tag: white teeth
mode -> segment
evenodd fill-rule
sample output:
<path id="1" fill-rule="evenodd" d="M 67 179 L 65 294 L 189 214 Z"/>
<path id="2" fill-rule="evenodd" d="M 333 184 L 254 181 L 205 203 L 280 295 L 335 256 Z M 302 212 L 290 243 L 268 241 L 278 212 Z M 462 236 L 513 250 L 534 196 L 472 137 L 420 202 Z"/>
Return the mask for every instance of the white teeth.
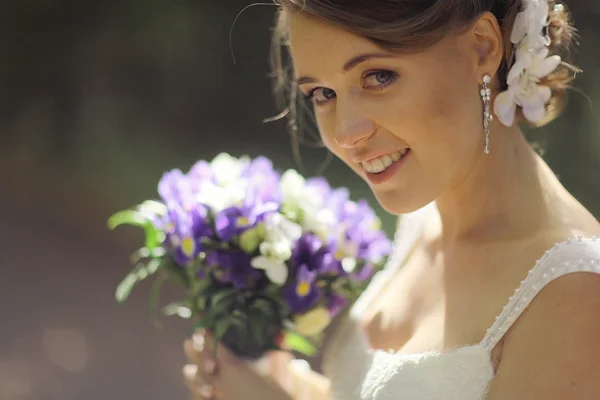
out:
<path id="1" fill-rule="evenodd" d="M 370 161 L 361 163 L 366 172 L 371 173 L 380 173 L 386 169 L 396 161 L 397 161 L 408 152 L 408 148 L 406 148 L 401 151 L 379 157 Z"/>

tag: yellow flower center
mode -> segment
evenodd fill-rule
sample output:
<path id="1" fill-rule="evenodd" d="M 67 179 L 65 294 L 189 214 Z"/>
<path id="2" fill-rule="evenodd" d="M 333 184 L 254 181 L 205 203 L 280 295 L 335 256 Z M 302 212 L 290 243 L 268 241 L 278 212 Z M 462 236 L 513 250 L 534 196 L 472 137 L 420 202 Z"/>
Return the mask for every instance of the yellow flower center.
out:
<path id="1" fill-rule="evenodd" d="M 299 297 L 303 297 L 307 296 L 310 291 L 310 284 L 307 282 L 301 282 L 297 285 L 296 290 L 296 292 Z"/>
<path id="2" fill-rule="evenodd" d="M 381 229 L 381 222 L 377 217 L 373 222 L 370 227 L 370 229 L 376 231 Z"/>
<path id="3" fill-rule="evenodd" d="M 342 260 L 345 256 L 345 255 L 342 249 L 339 249 L 335 252 L 334 257 L 338 260 Z"/>
<path id="4" fill-rule="evenodd" d="M 195 250 L 195 243 L 193 239 L 188 237 L 189 238 L 184 238 L 181 243 L 181 246 L 183 253 L 189 257 L 193 257 Z"/>
<path id="5" fill-rule="evenodd" d="M 249 219 L 246 217 L 238 217 L 237 220 L 237 224 L 241 226 L 244 226 L 249 224 Z"/>

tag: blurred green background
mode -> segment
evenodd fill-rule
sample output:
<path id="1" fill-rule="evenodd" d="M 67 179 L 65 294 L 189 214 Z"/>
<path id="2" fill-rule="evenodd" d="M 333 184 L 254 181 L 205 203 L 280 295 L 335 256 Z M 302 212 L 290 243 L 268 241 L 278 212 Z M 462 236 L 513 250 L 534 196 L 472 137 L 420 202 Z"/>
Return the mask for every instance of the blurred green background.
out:
<path id="1" fill-rule="evenodd" d="M 0 204 L 0 313 L 3 317 L 0 330 L 0 400 L 182 399 L 188 397 L 179 372 L 185 360 L 180 345 L 190 331 L 184 322 L 166 319 L 164 329 L 156 330 L 146 309 L 147 285 L 142 286 L 124 307 L 118 307 L 112 298 L 115 286 L 128 269 L 128 252 L 140 243 L 138 233 L 125 229 L 109 234 L 105 221 L 111 213 L 156 195 L 156 184 L 163 171 L 173 168 L 188 169 L 197 159 L 210 158 L 220 152 L 269 156 L 279 168 L 297 167 L 284 121 L 265 124 L 261 120 L 277 114 L 269 80 L 268 51 L 274 6 L 256 6 L 245 10 L 233 26 L 236 15 L 251 2 L 239 0 L 216 1 L 198 0 L 106 0 L 102 2 L 63 0 L 3 0 L 0 6 Z M 564 115 L 549 126 L 527 134 L 546 149 L 545 158 L 570 191 L 596 215 L 600 215 L 600 117 L 592 105 L 600 98 L 599 2 L 588 0 L 570 0 L 581 43 L 574 55 L 576 64 L 583 69 Z M 376 206 L 366 185 L 334 159 L 324 173 L 333 185 L 350 187 L 355 198 L 367 198 Z M 307 173 L 315 173 L 327 156 L 326 150 L 303 147 L 302 157 Z M 390 234 L 395 220 L 378 209 Z"/>

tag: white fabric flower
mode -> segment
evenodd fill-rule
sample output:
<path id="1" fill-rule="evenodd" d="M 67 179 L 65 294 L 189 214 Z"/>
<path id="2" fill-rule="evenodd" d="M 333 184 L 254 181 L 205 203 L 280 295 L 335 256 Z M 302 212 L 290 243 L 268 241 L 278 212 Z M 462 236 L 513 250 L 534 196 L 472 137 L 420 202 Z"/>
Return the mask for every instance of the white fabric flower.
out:
<path id="1" fill-rule="evenodd" d="M 523 43 L 527 49 L 540 49 L 551 44 L 546 41 L 546 37 L 541 35 L 541 33 L 547 24 L 549 11 L 549 6 L 546 0 L 530 0 L 525 2 L 525 7 L 523 11 L 517 14 L 511 36 L 511 42 L 515 44 Z"/>
<path id="2" fill-rule="evenodd" d="M 549 8 L 547 0 L 527 0 L 524 10 L 517 15 L 511 36 L 511 42 L 516 45 L 515 56 L 515 62 L 509 72 L 507 79 L 508 89 L 498 94 L 494 102 L 494 111 L 501 123 L 510 127 L 514 122 L 517 106 L 521 107 L 524 115 L 530 122 L 535 123 L 540 121 L 546 116 L 546 106 L 552 97 L 551 89 L 546 86 L 539 85 L 540 80 L 554 71 L 561 64 L 561 59 L 558 55 L 549 56 L 549 51 L 547 47 L 550 43 L 549 37 L 542 34 L 548 23 L 548 16 Z"/>
<path id="3" fill-rule="evenodd" d="M 517 61 L 509 73 L 508 78 L 508 89 L 497 96 L 494 102 L 494 111 L 502 123 L 507 126 L 511 126 L 514 122 L 517 105 L 522 108 L 524 116 L 530 121 L 534 123 L 543 119 L 546 112 L 546 104 L 550 101 L 551 95 L 550 87 L 539 85 L 540 79 L 546 76 L 557 68 L 561 61 L 560 56 L 555 56 L 547 57 L 549 51 L 545 49 L 535 55 L 525 57 Z"/>

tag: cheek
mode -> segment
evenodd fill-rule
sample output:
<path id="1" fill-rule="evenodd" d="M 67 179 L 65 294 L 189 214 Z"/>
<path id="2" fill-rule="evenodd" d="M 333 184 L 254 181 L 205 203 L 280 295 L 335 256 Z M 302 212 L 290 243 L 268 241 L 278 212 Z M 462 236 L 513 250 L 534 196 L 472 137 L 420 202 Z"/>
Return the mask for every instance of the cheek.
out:
<path id="1" fill-rule="evenodd" d="M 431 74 L 431 79 L 423 80 L 415 89 L 419 88 L 419 94 L 415 96 L 409 111 L 410 118 L 418 124 L 417 130 L 421 137 L 414 137 L 415 147 L 422 145 L 429 149 L 428 154 L 440 160 L 450 157 L 456 160 L 457 155 L 465 156 L 477 147 L 481 136 L 479 131 L 482 130 L 482 110 L 478 95 L 478 89 L 458 67 L 449 65 L 447 73 L 443 74 L 441 70 Z"/>

